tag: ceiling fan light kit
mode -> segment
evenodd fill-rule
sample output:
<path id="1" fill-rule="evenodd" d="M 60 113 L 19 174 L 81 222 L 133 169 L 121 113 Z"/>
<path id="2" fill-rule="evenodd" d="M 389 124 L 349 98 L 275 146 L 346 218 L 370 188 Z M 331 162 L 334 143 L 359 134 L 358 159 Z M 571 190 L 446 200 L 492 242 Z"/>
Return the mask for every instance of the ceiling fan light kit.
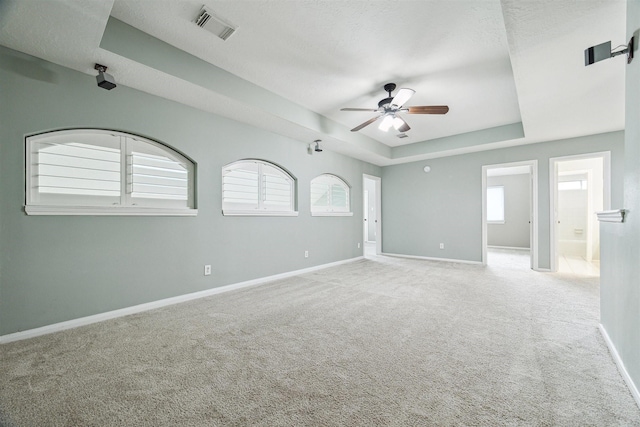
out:
<path id="1" fill-rule="evenodd" d="M 386 132 L 390 129 L 392 125 L 394 125 L 395 118 L 391 115 L 385 115 L 381 122 L 379 126 L 379 129 L 385 132 Z"/>
<path id="2" fill-rule="evenodd" d="M 384 90 L 387 91 L 389 96 L 379 101 L 377 109 L 354 108 L 342 108 L 341 111 L 368 111 L 381 113 L 381 115 L 374 117 L 350 130 L 355 132 L 382 118 L 379 129 L 387 133 L 392 126 L 398 131 L 403 133 L 411 129 L 407 122 L 397 113 L 418 114 L 446 114 L 449 110 L 449 106 L 420 106 L 404 107 L 404 105 L 415 93 L 414 89 L 404 88 L 399 89 L 396 95 L 392 97 L 392 93 L 396 87 L 396 83 L 388 83 L 384 85 Z"/>

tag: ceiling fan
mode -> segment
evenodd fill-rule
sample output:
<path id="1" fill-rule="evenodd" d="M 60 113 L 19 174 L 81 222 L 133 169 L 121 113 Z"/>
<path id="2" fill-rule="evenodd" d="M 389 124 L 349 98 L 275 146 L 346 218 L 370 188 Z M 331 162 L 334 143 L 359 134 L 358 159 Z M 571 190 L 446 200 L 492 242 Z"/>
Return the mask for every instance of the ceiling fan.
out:
<path id="1" fill-rule="evenodd" d="M 377 109 L 355 108 L 343 108 L 339 111 L 364 111 L 379 112 L 381 114 L 351 129 L 352 133 L 358 131 L 376 121 L 382 119 L 379 128 L 386 132 L 393 126 L 398 132 L 405 132 L 410 130 L 410 126 L 397 113 L 420 114 L 446 114 L 449 110 L 449 106 L 420 106 L 404 107 L 404 105 L 413 95 L 415 91 L 408 88 L 400 88 L 394 98 L 390 93 L 396 89 L 396 83 L 389 83 L 384 85 L 384 90 L 388 92 L 389 96 L 379 101 Z"/>

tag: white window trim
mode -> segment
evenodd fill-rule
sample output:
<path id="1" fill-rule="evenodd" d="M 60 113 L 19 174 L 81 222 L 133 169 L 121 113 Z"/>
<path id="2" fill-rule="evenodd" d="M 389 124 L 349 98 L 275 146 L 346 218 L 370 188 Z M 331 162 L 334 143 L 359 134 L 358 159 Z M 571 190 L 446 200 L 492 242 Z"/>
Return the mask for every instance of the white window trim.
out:
<path id="1" fill-rule="evenodd" d="M 325 216 L 336 216 L 334 217 L 341 216 L 346 216 L 344 217 L 350 216 L 348 217 L 353 216 L 353 212 L 315 212 L 311 211 L 311 216 L 316 216 L 320 217 Z"/>
<path id="2" fill-rule="evenodd" d="M 92 207 L 70 206 L 31 205 L 25 205 L 25 212 L 29 215 L 59 215 L 114 216 L 197 216 L 199 210 L 184 208 L 186 209 L 142 207 Z"/>
<path id="3" fill-rule="evenodd" d="M 326 217 L 353 216 L 353 213 L 351 209 L 351 188 L 349 184 L 344 180 L 335 174 L 326 173 L 317 176 L 310 181 L 309 187 L 311 187 L 311 183 L 316 179 L 321 177 L 326 176 L 336 179 L 340 182 L 346 187 L 347 193 L 347 211 L 333 211 L 329 206 L 327 210 L 318 210 L 314 211 L 312 205 L 310 208 L 311 216 Z"/>
<path id="4" fill-rule="evenodd" d="M 252 162 L 271 167 L 276 169 L 285 175 L 290 178 L 291 192 L 291 201 L 290 210 L 272 210 L 263 208 L 251 209 L 222 209 L 222 216 L 252 216 L 275 217 L 297 217 L 299 213 L 295 208 L 297 199 L 296 188 L 297 190 L 296 178 L 286 170 L 274 163 L 268 161 L 257 159 L 243 159 L 227 164 L 222 167 L 222 180 L 221 185 L 222 202 L 224 206 L 224 182 L 225 170 L 233 165 L 245 162 Z M 261 188 L 262 177 L 260 173 L 259 177 L 258 192 Z"/>
<path id="5" fill-rule="evenodd" d="M 278 211 L 256 210 L 248 210 L 244 211 L 240 210 L 223 210 L 223 216 L 266 216 L 283 217 L 292 216 L 290 217 L 298 216 L 298 211 Z"/>
<path id="6" fill-rule="evenodd" d="M 25 137 L 26 179 L 26 190 L 24 210 L 27 215 L 61 215 L 114 216 L 197 216 L 198 212 L 196 207 L 168 207 L 138 206 L 122 204 L 116 206 L 100 205 L 92 206 L 52 204 L 34 202 L 32 194 L 32 174 L 33 170 L 31 158 L 31 140 L 39 137 L 79 133 L 85 133 L 106 134 L 146 143 L 161 149 L 173 157 L 177 155 L 192 165 L 190 172 L 190 195 L 191 203 L 196 206 L 196 185 L 195 181 L 196 165 L 183 155 L 169 147 L 137 135 L 123 132 L 99 129 L 78 128 L 74 129 L 50 132 L 32 135 Z M 127 189 L 127 173 L 128 167 L 127 163 L 128 147 L 121 149 L 121 170 L 123 174 L 123 186 Z M 126 191 L 119 197 L 127 203 L 131 203 L 131 195 Z"/>

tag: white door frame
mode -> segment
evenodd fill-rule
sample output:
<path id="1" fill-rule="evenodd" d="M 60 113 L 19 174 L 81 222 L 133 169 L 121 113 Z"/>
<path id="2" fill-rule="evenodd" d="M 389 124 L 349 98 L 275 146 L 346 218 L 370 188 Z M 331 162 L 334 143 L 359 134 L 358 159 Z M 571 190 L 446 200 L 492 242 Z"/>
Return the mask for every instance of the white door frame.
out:
<path id="1" fill-rule="evenodd" d="M 364 189 L 363 211 L 364 220 L 363 223 L 364 241 L 365 243 L 370 241 L 369 238 L 368 226 L 369 216 L 369 191 Z"/>
<path id="2" fill-rule="evenodd" d="M 381 178 L 373 175 L 363 174 L 363 199 L 364 195 L 365 181 L 367 179 L 375 181 L 375 197 L 376 227 L 376 254 L 378 255 L 382 253 L 382 238 L 381 215 Z M 364 233 L 364 226 L 363 229 L 363 248 L 367 236 Z M 364 222 L 364 213 L 363 215 L 363 224 Z M 363 204 L 364 207 L 364 201 Z"/>
<path id="3" fill-rule="evenodd" d="M 530 231 L 530 240 L 531 268 L 534 270 L 539 270 L 538 251 L 538 164 L 537 160 L 523 161 L 489 165 L 482 165 L 482 264 L 487 265 L 487 202 L 486 198 L 487 188 L 487 173 L 488 169 L 522 166 L 530 166 L 530 218 L 531 222 Z"/>
<path id="4" fill-rule="evenodd" d="M 558 233 L 557 228 L 557 200 L 558 194 L 557 190 L 558 182 L 558 163 L 564 161 L 578 160 L 596 158 L 603 158 L 603 210 L 609 210 L 611 205 L 611 151 L 605 151 L 603 152 L 587 153 L 583 154 L 549 158 L 549 164 L 550 208 L 549 213 L 550 227 L 550 270 L 556 273 L 558 265 L 557 240 Z"/>

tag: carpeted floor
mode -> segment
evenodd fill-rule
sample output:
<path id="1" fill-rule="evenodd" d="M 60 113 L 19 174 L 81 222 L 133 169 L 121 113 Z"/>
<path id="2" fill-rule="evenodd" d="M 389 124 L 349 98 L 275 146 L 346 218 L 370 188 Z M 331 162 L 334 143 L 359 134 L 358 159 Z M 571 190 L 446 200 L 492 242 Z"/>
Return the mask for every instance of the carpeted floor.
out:
<path id="1" fill-rule="evenodd" d="M 4 426 L 425 426 L 437 425 L 496 426 L 621 426 L 640 425 L 640 412 L 619 374 L 598 330 L 598 279 L 539 273 L 530 270 L 401 259 L 379 256 L 263 285 L 1 346 L 0 387 L 0 423 Z"/>

